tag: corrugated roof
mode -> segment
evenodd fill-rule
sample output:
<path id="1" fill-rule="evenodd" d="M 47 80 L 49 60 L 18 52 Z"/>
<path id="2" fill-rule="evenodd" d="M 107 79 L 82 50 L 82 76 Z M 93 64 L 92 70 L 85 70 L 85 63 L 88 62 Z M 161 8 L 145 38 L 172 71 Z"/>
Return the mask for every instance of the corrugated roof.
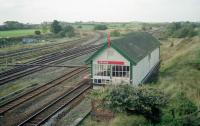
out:
<path id="1" fill-rule="evenodd" d="M 128 34 L 123 37 L 119 39 L 113 40 L 111 42 L 111 47 L 113 47 L 115 49 L 126 58 L 130 61 L 136 64 L 148 54 L 154 50 L 154 49 L 158 48 L 160 44 L 159 41 L 150 34 L 146 32 L 135 32 Z M 106 46 L 104 46 L 91 56 L 86 62 L 87 62 L 92 59 L 100 52 L 105 49 Z"/>

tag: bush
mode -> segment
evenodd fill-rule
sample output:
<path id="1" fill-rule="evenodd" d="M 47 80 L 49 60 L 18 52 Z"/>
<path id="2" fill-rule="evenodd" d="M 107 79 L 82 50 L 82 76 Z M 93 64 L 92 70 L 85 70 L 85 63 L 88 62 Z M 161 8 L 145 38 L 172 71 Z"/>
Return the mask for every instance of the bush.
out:
<path id="1" fill-rule="evenodd" d="M 58 34 L 59 37 L 63 37 L 68 36 L 66 37 L 71 37 L 75 36 L 75 32 L 74 28 L 70 25 L 68 25 L 63 28 L 62 29 Z"/>
<path id="2" fill-rule="evenodd" d="M 132 87 L 127 85 L 125 86 L 117 86 L 117 87 L 112 89 L 105 98 L 104 101 L 106 101 L 104 104 L 104 106 L 116 112 L 127 112 L 127 110 L 134 110 L 136 113 L 141 114 L 147 118 L 147 119 L 153 121 L 151 122 L 156 123 L 160 121 L 161 117 L 161 107 L 165 106 L 168 100 L 168 99 L 165 94 L 157 89 L 153 88 L 143 87 Z"/>
<path id="3" fill-rule="evenodd" d="M 191 121 L 192 118 L 196 118 L 195 117 L 185 118 L 188 115 L 193 113 L 197 111 L 197 106 L 187 98 L 183 92 L 179 92 L 170 102 L 170 103 L 164 111 L 165 114 L 164 115 L 162 119 L 162 125 L 169 125 L 169 124 L 173 126 L 182 126 L 190 124 L 191 125 L 195 125 L 195 122 Z"/>
<path id="4" fill-rule="evenodd" d="M 115 31 L 111 31 L 110 35 L 114 37 L 116 37 L 120 36 L 120 32 L 117 30 L 113 30 Z"/>
<path id="5" fill-rule="evenodd" d="M 82 27 L 80 24 L 77 28 L 81 29 Z"/>
<path id="6" fill-rule="evenodd" d="M 69 25 L 68 25 L 64 27 L 64 31 L 65 31 L 68 37 L 72 37 L 75 36 L 75 31 L 73 26 Z"/>
<path id="7" fill-rule="evenodd" d="M 62 32 L 61 30 L 58 34 L 59 37 L 65 37 L 66 36 L 66 32 L 62 30 Z"/>
<path id="8" fill-rule="evenodd" d="M 197 106 L 187 98 L 183 92 L 180 92 L 176 97 L 174 100 L 177 101 L 173 103 L 175 104 L 172 104 L 172 109 L 175 111 L 176 115 L 174 116 L 182 116 L 190 114 L 196 111 L 197 111 Z"/>
<path id="9" fill-rule="evenodd" d="M 108 29 L 106 25 L 95 25 L 94 30 L 104 30 Z"/>
<path id="10" fill-rule="evenodd" d="M 38 30 L 36 30 L 35 33 L 36 35 L 40 35 L 42 33 Z"/>

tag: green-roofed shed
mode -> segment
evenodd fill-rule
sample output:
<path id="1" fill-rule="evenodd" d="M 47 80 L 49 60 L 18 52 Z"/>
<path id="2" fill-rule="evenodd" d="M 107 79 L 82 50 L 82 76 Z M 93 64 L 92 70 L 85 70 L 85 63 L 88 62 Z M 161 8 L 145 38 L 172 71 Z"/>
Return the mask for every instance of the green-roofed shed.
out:
<path id="1" fill-rule="evenodd" d="M 94 84 L 118 84 L 129 83 L 135 85 L 139 85 L 137 84 L 143 83 L 147 80 L 154 70 L 158 68 L 160 59 L 160 45 L 159 41 L 150 34 L 145 32 L 135 32 L 126 35 L 120 38 L 104 44 L 104 45 L 90 57 L 86 60 L 86 63 L 91 64 L 92 70 L 91 69 L 92 80 Z"/>

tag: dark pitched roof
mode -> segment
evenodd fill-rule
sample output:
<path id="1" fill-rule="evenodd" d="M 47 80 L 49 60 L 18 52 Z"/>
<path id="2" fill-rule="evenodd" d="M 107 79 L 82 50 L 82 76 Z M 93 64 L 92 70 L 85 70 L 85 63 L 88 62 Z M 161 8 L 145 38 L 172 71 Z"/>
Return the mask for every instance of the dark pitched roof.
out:
<path id="1" fill-rule="evenodd" d="M 136 64 L 148 54 L 154 50 L 155 48 L 159 47 L 160 44 L 158 40 L 148 33 L 146 32 L 134 32 L 129 34 L 128 34 L 123 37 L 119 39 L 113 40 L 111 42 L 111 47 L 112 47 L 118 51 L 118 52 L 130 61 L 135 64 Z M 102 47 L 89 58 L 89 59 L 85 61 L 88 62 L 94 58 L 100 52 L 106 48 L 107 48 L 107 43 Z"/>

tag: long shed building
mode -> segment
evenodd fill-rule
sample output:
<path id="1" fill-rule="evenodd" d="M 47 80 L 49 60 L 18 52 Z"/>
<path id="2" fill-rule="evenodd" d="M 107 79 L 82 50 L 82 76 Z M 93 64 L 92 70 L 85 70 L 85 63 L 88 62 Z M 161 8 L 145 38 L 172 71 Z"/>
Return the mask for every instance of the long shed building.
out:
<path id="1" fill-rule="evenodd" d="M 160 44 L 158 40 L 148 33 L 144 32 L 135 32 L 127 35 L 119 39 L 113 40 L 112 41 L 107 43 L 103 46 L 90 57 L 86 60 L 86 63 L 91 64 L 91 76 L 93 84 L 98 84 L 96 85 L 105 84 L 127 84 L 137 85 L 143 83 L 148 80 L 153 71 L 159 67 L 160 57 Z"/>

